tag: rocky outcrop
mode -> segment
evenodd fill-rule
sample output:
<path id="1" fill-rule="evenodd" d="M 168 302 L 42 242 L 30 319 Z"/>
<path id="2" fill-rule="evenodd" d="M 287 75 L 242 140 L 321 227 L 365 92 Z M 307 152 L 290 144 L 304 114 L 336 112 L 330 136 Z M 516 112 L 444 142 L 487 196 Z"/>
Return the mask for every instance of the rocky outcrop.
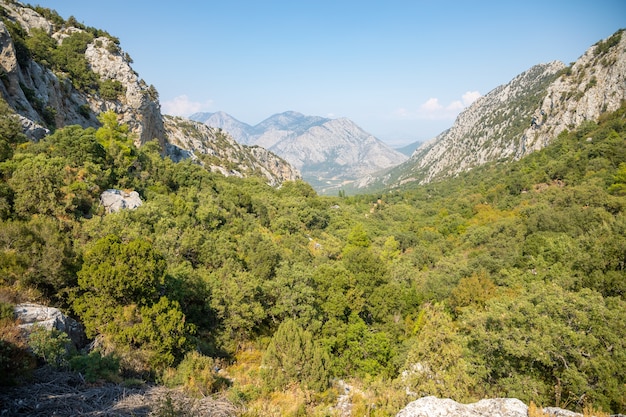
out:
<path id="1" fill-rule="evenodd" d="M 188 124 L 180 119 L 169 118 L 167 133 L 156 90 L 145 83 L 131 67 L 131 59 L 120 48 L 114 37 L 100 36 L 92 40 L 86 47 L 84 57 L 89 68 L 98 78 L 100 83 L 116 86 L 117 97 L 101 93 L 102 88 L 76 89 L 68 74 L 53 71 L 50 66 L 36 61 L 26 54 L 19 56 L 9 30 L 0 21 L 0 94 L 17 113 L 25 132 L 30 139 L 38 140 L 49 134 L 51 129 L 72 125 L 87 127 L 98 127 L 100 123 L 97 117 L 101 112 L 112 111 L 118 115 L 119 122 L 128 126 L 136 146 L 155 140 L 159 143 L 164 154 L 175 160 L 194 158 L 212 170 L 226 175 L 249 176 L 264 176 L 271 185 L 279 185 L 284 181 L 300 178 L 299 173 L 283 160 L 270 152 L 259 148 L 246 148 L 229 140 L 217 140 L 216 133 L 182 126 Z M 44 31 L 59 45 L 72 34 L 88 31 L 89 28 L 71 26 L 69 22 L 51 22 L 34 10 L 17 2 L 0 0 L 0 6 L 4 12 L 4 16 L 29 35 L 35 28 Z M 129 207 L 125 200 L 104 204 L 114 210 Z M 105 199 L 120 198 L 119 194 L 105 195 Z M 99 35 L 103 31 L 94 31 Z"/>
<path id="2" fill-rule="evenodd" d="M 402 410 L 397 415 L 397 417 L 527 417 L 528 408 L 524 403 L 517 399 L 508 398 L 492 399 L 487 399 L 471 404 L 462 404 L 450 399 L 441 399 L 431 396 L 427 396 L 419 399 L 410 403 Z"/>
<path id="3" fill-rule="evenodd" d="M 130 209 L 135 209 L 141 206 L 143 203 L 139 195 L 136 191 L 126 191 L 114 189 L 110 189 L 103 192 L 100 197 L 100 204 L 104 207 L 106 212 L 109 213 L 117 212 L 121 210 Z"/>
<path id="4" fill-rule="evenodd" d="M 211 171 L 220 173 L 226 176 L 235 176 L 239 177 L 256 176 L 263 177 L 271 186 L 277 186 L 286 181 L 293 181 L 300 178 L 300 173 L 283 159 L 261 147 L 241 145 L 220 129 L 210 127 L 198 122 L 179 117 L 165 116 L 165 127 L 169 141 L 167 153 L 174 161 L 190 158 L 198 161 Z"/>
<path id="5" fill-rule="evenodd" d="M 112 110 L 120 116 L 120 122 L 128 125 L 137 145 L 156 139 L 164 146 L 165 138 L 161 114 L 156 92 L 153 87 L 148 87 L 144 81 L 140 80 L 130 65 L 130 59 L 109 37 L 97 37 L 86 47 L 85 56 L 92 71 L 103 81 L 107 80 L 120 82 L 123 92 L 115 99 L 105 99 L 97 92 L 78 91 L 65 74 L 56 74 L 49 68 L 29 58 L 18 59 L 13 40 L 4 24 L 0 22 L 0 71 L 3 75 L 0 91 L 3 97 L 16 112 L 31 123 L 24 123 L 26 134 L 33 139 L 40 139 L 43 133 L 47 133 L 47 128 L 53 126 L 57 128 L 76 124 L 86 127 L 95 127 L 99 125 L 96 115 L 104 111 Z M 32 9 L 15 2 L 4 1 L 0 4 L 6 12 L 7 18 L 20 25 L 27 34 L 35 28 L 43 30 L 60 43 L 71 33 L 84 31 L 82 29 L 68 26 L 58 27 Z"/>
<path id="6" fill-rule="evenodd" d="M 36 304 L 26 303 L 24 304 L 19 304 L 14 307 L 14 311 L 20 327 L 28 331 L 35 325 L 39 325 L 49 330 L 58 330 L 66 333 L 77 348 L 81 348 L 86 345 L 87 339 L 83 326 L 78 322 L 62 313 L 59 309 Z"/>

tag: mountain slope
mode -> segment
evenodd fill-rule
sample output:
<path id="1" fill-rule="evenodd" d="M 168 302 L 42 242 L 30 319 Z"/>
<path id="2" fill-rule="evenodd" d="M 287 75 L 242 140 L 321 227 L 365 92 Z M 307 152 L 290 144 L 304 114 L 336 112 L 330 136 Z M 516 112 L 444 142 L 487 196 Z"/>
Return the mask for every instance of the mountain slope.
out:
<path id="1" fill-rule="evenodd" d="M 169 140 L 168 153 L 174 160 L 188 158 L 197 159 L 210 170 L 228 176 L 246 177 L 259 175 L 267 179 L 268 184 L 276 186 L 286 181 L 293 181 L 300 178 L 299 172 L 281 158 L 261 147 L 241 145 L 225 133 L 219 130 L 194 121 L 179 117 L 164 116 L 165 127 Z"/>
<path id="2" fill-rule="evenodd" d="M 307 116 L 296 112 L 290 111 L 274 115 L 254 126 L 250 126 L 222 113 L 206 113 L 191 115 L 193 119 L 229 132 L 239 142 L 261 146 L 279 155 L 301 171 L 303 179 L 309 182 L 318 192 L 329 193 L 338 190 L 358 178 L 402 163 L 408 157 L 392 149 L 348 119 L 330 119 L 317 116 Z"/>
<path id="3" fill-rule="evenodd" d="M 611 37 L 594 45 L 569 68 L 559 62 L 537 65 L 516 77 L 510 83 L 498 87 L 479 99 L 459 115 L 452 127 L 417 149 L 408 161 L 380 176 L 363 178 L 358 183 L 358 188 L 371 190 L 397 186 L 414 181 L 425 183 L 462 172 L 491 161 L 515 160 L 544 147 L 561 132 L 573 128 L 585 120 L 596 120 L 603 112 L 616 110 L 626 98 L 626 39 L 620 31 Z"/>
<path id="4" fill-rule="evenodd" d="M 298 178 L 299 174 L 282 159 L 266 151 L 242 146 L 230 140 L 215 141 L 216 132 L 200 132 L 198 127 L 188 128 L 182 121 L 165 118 L 161 113 L 156 89 L 146 84 L 131 67 L 132 60 L 119 46 L 119 41 L 104 31 L 84 26 L 71 19 L 66 21 L 52 10 L 41 8 L 33 9 L 12 1 L 0 1 L 0 10 L 4 18 L 0 22 L 0 70 L 2 81 L 0 85 L 0 95 L 18 115 L 25 134 L 32 140 L 39 140 L 56 129 L 71 125 L 99 128 L 98 114 L 111 110 L 117 114 L 119 123 L 127 124 L 137 146 L 156 139 L 167 156 L 170 151 L 173 159 L 189 156 L 200 162 L 207 153 L 213 154 L 209 168 L 228 175 L 261 176 L 276 185 L 283 181 Z"/>

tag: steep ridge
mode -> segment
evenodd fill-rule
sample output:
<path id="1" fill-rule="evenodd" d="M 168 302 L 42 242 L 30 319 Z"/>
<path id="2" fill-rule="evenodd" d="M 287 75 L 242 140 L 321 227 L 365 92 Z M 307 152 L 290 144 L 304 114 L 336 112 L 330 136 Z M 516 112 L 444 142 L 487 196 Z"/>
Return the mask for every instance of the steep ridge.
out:
<path id="1" fill-rule="evenodd" d="M 616 110 L 626 98 L 626 37 L 619 31 L 612 36 L 594 45 L 569 68 L 559 61 L 537 65 L 516 77 L 509 83 L 496 88 L 475 102 L 458 116 L 452 127 L 418 148 L 405 163 L 378 176 L 364 177 L 357 182 L 357 188 L 373 190 L 388 187 L 397 187 L 410 182 L 426 183 L 447 176 L 451 176 L 488 162 L 514 160 L 544 147 L 562 131 L 572 129 L 586 120 L 596 120 L 604 112 Z"/>
<path id="2" fill-rule="evenodd" d="M 238 142 L 261 146 L 279 155 L 300 170 L 303 178 L 307 181 L 320 193 L 330 193 L 345 187 L 356 179 L 369 174 L 398 165 L 407 159 L 407 156 L 391 148 L 346 118 L 330 119 L 317 116 L 307 116 L 297 112 L 290 111 L 274 115 L 254 126 L 247 125 L 222 112 L 214 113 L 196 113 L 189 118 L 228 131 Z"/>
<path id="3" fill-rule="evenodd" d="M 165 154 L 176 160 L 187 156 L 201 162 L 209 154 L 213 155 L 209 168 L 227 175 L 258 176 L 266 178 L 270 184 L 277 185 L 283 181 L 299 178 L 298 172 L 282 159 L 266 151 L 238 145 L 232 139 L 215 141 L 215 132 L 198 131 L 198 127 L 178 129 L 184 122 L 162 116 L 156 89 L 141 79 L 131 66 L 132 60 L 119 46 L 119 40 L 101 30 L 84 26 L 71 19 L 66 21 L 53 11 L 48 9 L 27 7 L 15 2 L 3 0 L 0 4 L 1 19 L 0 24 L 0 95 L 19 116 L 25 134 L 32 140 L 38 140 L 56 129 L 71 125 L 99 128 L 98 114 L 111 110 L 118 115 L 119 122 L 128 125 L 138 147 L 151 140 L 157 140 Z M 62 47 L 68 63 L 55 58 Z"/>
<path id="4" fill-rule="evenodd" d="M 293 181 L 300 178 L 299 172 L 281 158 L 261 147 L 241 145 L 221 130 L 207 126 L 201 123 L 178 117 L 164 116 L 165 128 L 169 139 L 168 148 L 168 154 L 175 160 L 186 158 L 196 159 L 213 172 L 218 172 L 226 176 L 248 177 L 261 175 L 267 179 L 268 184 L 275 186 L 279 185 L 285 181 Z"/>

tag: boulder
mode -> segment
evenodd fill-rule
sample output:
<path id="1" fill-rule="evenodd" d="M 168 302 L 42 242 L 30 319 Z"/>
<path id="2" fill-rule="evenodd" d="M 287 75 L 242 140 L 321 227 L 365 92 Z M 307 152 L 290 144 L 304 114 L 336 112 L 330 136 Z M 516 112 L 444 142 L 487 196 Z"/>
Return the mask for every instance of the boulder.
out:
<path id="1" fill-rule="evenodd" d="M 485 399 L 475 403 L 469 404 L 462 404 L 450 399 L 440 399 L 433 396 L 429 396 L 421 398 L 410 403 L 402 410 L 397 415 L 397 417 L 527 417 L 528 408 L 524 403 L 517 399 L 509 398 Z"/>
<path id="2" fill-rule="evenodd" d="M 34 325 L 39 325 L 49 330 L 53 329 L 64 332 L 67 334 L 78 350 L 86 345 L 87 339 L 83 326 L 78 322 L 62 313 L 59 309 L 31 303 L 25 303 L 14 306 L 14 311 L 22 329 L 28 330 Z"/>
<path id="3" fill-rule="evenodd" d="M 123 209 L 135 209 L 143 204 L 139 194 L 135 191 L 130 191 L 130 192 L 114 189 L 110 189 L 102 192 L 100 199 L 100 203 L 104 206 L 107 213 L 117 212 Z"/>

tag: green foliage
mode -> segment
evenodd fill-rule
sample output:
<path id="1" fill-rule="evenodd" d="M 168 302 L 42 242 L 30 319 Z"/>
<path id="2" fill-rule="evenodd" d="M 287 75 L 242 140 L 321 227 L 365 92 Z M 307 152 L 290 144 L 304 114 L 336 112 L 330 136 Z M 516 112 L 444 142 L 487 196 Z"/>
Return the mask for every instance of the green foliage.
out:
<path id="1" fill-rule="evenodd" d="M 0 270 L 2 274 L 0 285 L 35 289 L 48 298 L 57 302 L 65 303 L 66 291 L 76 285 L 76 268 L 77 258 L 69 238 L 64 232 L 61 225 L 55 218 L 35 218 L 27 222 L 17 221 L 0 222 Z"/>
<path id="2" fill-rule="evenodd" d="M 84 254 L 84 261 L 82 269 L 78 273 L 78 282 L 79 288 L 107 305 L 126 305 L 135 303 L 141 306 L 152 304 L 158 300 L 160 291 L 164 284 L 166 266 L 165 261 L 159 253 L 155 251 L 151 244 L 142 240 L 135 240 L 125 243 L 118 236 L 110 235 L 96 242 L 92 248 Z M 93 306 L 90 308 L 97 308 L 101 306 Z"/>
<path id="3" fill-rule="evenodd" d="M 600 56 L 607 53 L 611 48 L 619 44 L 622 35 L 625 30 L 621 29 L 607 39 L 596 43 L 596 48 L 594 51 L 594 56 Z"/>
<path id="4" fill-rule="evenodd" d="M 262 376 L 268 389 L 279 389 L 284 388 L 290 383 L 295 382 L 301 384 L 302 388 L 320 391 L 325 390 L 329 384 L 329 374 L 327 368 L 328 359 L 324 350 L 314 343 L 311 333 L 302 329 L 293 319 L 287 319 L 280 325 L 272 338 L 263 358 Z"/>
<path id="5" fill-rule="evenodd" d="M 175 369 L 171 368 L 166 371 L 163 376 L 163 381 L 167 387 L 172 387 L 181 386 L 193 395 L 197 397 L 204 397 L 225 388 L 227 384 L 227 380 L 217 374 L 218 367 L 217 362 L 212 358 L 203 355 L 195 351 L 191 351 L 186 354 L 184 358 Z"/>
<path id="6" fill-rule="evenodd" d="M 119 97 L 125 93 L 124 87 L 120 81 L 114 80 L 108 80 L 108 79 L 101 82 L 100 85 L 99 92 L 103 99 L 113 101 L 119 100 Z"/>
<path id="7" fill-rule="evenodd" d="M 575 293 L 564 290 L 557 285 L 534 283 L 524 293 L 492 299 L 487 304 L 488 309 L 468 311 L 463 320 L 475 362 L 479 360 L 479 367 L 488 370 L 484 382 L 488 389 L 487 395 L 500 391 L 527 401 L 582 407 L 581 399 L 585 399 L 603 408 L 624 409 L 624 399 L 620 389 L 626 380 L 623 367 L 626 349 L 622 335 L 624 302 L 616 299 L 604 299 L 597 293 L 586 289 Z M 598 320 L 602 320 L 602 325 L 591 329 Z"/>
<path id="8" fill-rule="evenodd" d="M 403 382 L 420 397 L 430 395 L 442 397 L 451 397 L 459 401 L 466 401 L 472 398 L 479 385 L 475 373 L 480 372 L 480 367 L 472 368 L 465 357 L 464 350 L 464 341 L 452 319 L 440 304 L 433 305 L 427 304 L 424 308 L 417 323 L 415 337 L 411 339 L 411 346 L 407 354 Z"/>
<path id="9" fill-rule="evenodd" d="M 93 93 L 98 89 L 99 83 L 99 79 L 96 73 L 92 71 L 88 62 L 84 54 L 88 44 L 93 41 L 94 35 L 88 32 L 72 32 L 68 37 L 64 38 L 60 44 L 52 51 L 53 68 L 59 71 L 67 73 L 75 88 L 81 91 Z"/>
<path id="10" fill-rule="evenodd" d="M 119 382 L 120 360 L 113 354 L 103 355 L 98 351 L 94 350 L 85 355 L 77 355 L 70 358 L 69 363 L 71 369 L 81 373 L 88 382 L 96 382 L 102 380 L 113 382 Z"/>
<path id="11" fill-rule="evenodd" d="M 248 347 L 268 346 L 262 366 L 260 353 L 236 364 L 249 385 L 236 380 L 234 388 L 245 403 L 293 392 L 307 392 L 299 411 L 310 412 L 313 403 L 333 394 L 326 390 L 330 377 L 349 378 L 375 391 L 376 399 L 354 399 L 360 410 L 376 403 L 376 413 L 391 410 L 389 390 L 473 400 L 487 396 L 508 396 L 582 409 L 581 396 L 617 413 L 624 410 L 625 348 L 619 336 L 624 333 L 626 201 L 622 192 L 626 159 L 626 107 L 557 137 L 551 145 L 517 162 L 486 165 L 452 179 L 376 195 L 320 198 L 307 183 L 296 181 L 275 189 L 258 179 L 225 178 L 190 160 L 177 163 L 161 156 L 157 142 L 135 148 L 127 127 L 119 124 L 114 113 L 101 114 L 99 130 L 67 127 L 36 143 L 22 144 L 9 111 L 3 120 L 7 139 L 0 168 L 0 290 L 25 300 L 41 299 L 72 308 L 92 338 L 98 336 L 105 352 L 115 352 L 121 370 L 145 377 L 165 376 L 178 385 L 192 380 L 199 394 L 222 388 L 213 371 L 214 360 L 191 351 L 199 350 L 224 363 L 246 356 Z M 138 190 L 144 202 L 140 208 L 105 214 L 98 209 L 98 194 L 107 187 Z M 1 344 L 0 365 L 23 353 L 18 337 L 6 336 Z M 97 370 L 99 358 L 83 358 Z"/>
<path id="12" fill-rule="evenodd" d="M 6 161 L 12 157 L 16 146 L 26 141 L 26 138 L 22 131 L 20 123 L 15 114 L 9 107 L 5 100 L 0 98 L 0 162 Z"/>
<path id="13" fill-rule="evenodd" d="M 39 325 L 34 325 L 30 331 L 28 343 L 34 354 L 48 364 L 55 368 L 67 368 L 69 364 L 69 359 L 71 355 L 73 347 L 68 335 L 61 331 L 54 329 L 49 330 Z"/>

